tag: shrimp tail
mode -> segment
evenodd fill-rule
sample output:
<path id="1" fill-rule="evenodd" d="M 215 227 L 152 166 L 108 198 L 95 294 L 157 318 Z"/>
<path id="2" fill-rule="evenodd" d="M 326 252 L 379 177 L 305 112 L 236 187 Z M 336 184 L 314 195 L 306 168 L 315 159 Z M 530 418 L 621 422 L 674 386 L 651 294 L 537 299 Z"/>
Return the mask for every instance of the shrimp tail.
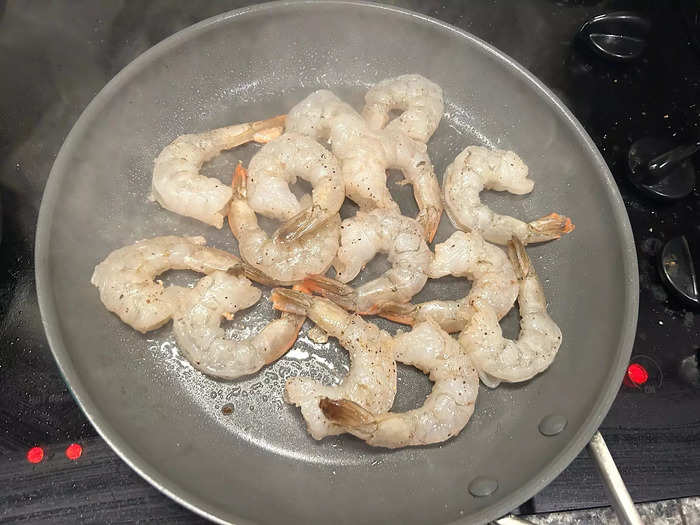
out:
<path id="1" fill-rule="evenodd" d="M 521 281 L 527 277 L 533 269 L 531 261 L 527 253 L 523 242 L 514 235 L 508 245 L 508 255 L 510 259 L 517 277 Z"/>
<path id="2" fill-rule="evenodd" d="M 282 114 L 264 120 L 251 122 L 248 126 L 247 132 L 250 136 L 249 140 L 259 143 L 266 143 L 282 134 L 286 119 L 286 115 Z"/>
<path id="3" fill-rule="evenodd" d="M 268 119 L 246 123 L 236 126 L 231 126 L 217 129 L 212 131 L 214 142 L 218 145 L 219 149 L 231 149 L 235 147 L 252 141 L 260 143 L 266 143 L 282 134 L 285 121 L 287 115 L 279 115 Z"/>
<path id="4" fill-rule="evenodd" d="M 297 339 L 302 326 L 306 319 L 303 315 L 294 314 L 289 312 L 281 312 L 280 319 L 288 325 L 293 327 L 293 331 L 289 336 L 285 343 L 280 345 L 278 351 L 270 355 L 266 360 L 266 364 L 270 364 L 278 359 L 288 351 L 293 346 Z"/>
<path id="5" fill-rule="evenodd" d="M 282 281 L 274 279 L 262 271 L 245 262 L 241 262 L 240 265 L 242 270 L 247 278 L 262 285 L 274 287 L 277 286 L 288 286 L 296 283 L 293 281 Z"/>
<path id="6" fill-rule="evenodd" d="M 345 309 L 351 311 L 357 311 L 357 293 L 352 287 L 334 279 L 319 275 L 309 275 L 303 281 L 302 285 L 312 292 L 318 293 Z"/>
<path id="7" fill-rule="evenodd" d="M 552 213 L 548 215 L 535 220 L 528 224 L 529 233 L 526 241 L 529 243 L 542 242 L 557 239 L 564 235 L 573 231 L 575 227 L 570 218 L 556 213 Z"/>
<path id="8" fill-rule="evenodd" d="M 283 134 L 286 115 L 279 115 L 263 121 L 256 122 L 251 126 L 254 132 L 253 137 L 253 141 L 257 143 L 264 144 L 273 140 Z"/>
<path id="9" fill-rule="evenodd" d="M 402 303 L 390 302 L 381 305 L 375 314 L 379 316 L 397 323 L 413 326 L 416 321 L 416 315 L 418 310 L 415 304 L 407 303 Z"/>
<path id="10" fill-rule="evenodd" d="M 299 239 L 306 235 L 314 232 L 327 223 L 330 216 L 323 209 L 315 205 L 301 211 L 282 224 L 274 234 L 274 240 L 284 242 L 291 242 Z"/>
<path id="11" fill-rule="evenodd" d="M 279 311 L 291 313 L 299 315 L 306 315 L 313 305 L 313 297 L 303 291 L 284 288 L 273 288 L 271 298 L 274 308 Z"/>
<path id="12" fill-rule="evenodd" d="M 424 233 L 424 237 L 428 243 L 432 242 L 437 230 L 442 214 L 442 209 L 432 206 L 428 206 L 420 211 L 416 218 L 423 229 Z"/>
<path id="13" fill-rule="evenodd" d="M 239 277 L 245 274 L 247 278 L 248 276 L 245 271 L 245 266 L 246 264 L 241 261 L 237 261 L 226 270 L 227 273 L 237 277 Z M 250 278 L 254 281 L 255 279 Z"/>
<path id="14" fill-rule="evenodd" d="M 242 162 L 240 160 L 235 168 L 233 177 L 232 182 L 233 198 L 240 200 L 247 200 L 247 170 L 243 166 Z"/>
<path id="15" fill-rule="evenodd" d="M 345 399 L 338 399 L 336 400 L 325 397 L 319 401 L 319 406 L 325 417 L 334 423 L 340 425 L 347 427 L 358 427 L 373 423 L 375 422 L 375 416 L 355 402 Z"/>

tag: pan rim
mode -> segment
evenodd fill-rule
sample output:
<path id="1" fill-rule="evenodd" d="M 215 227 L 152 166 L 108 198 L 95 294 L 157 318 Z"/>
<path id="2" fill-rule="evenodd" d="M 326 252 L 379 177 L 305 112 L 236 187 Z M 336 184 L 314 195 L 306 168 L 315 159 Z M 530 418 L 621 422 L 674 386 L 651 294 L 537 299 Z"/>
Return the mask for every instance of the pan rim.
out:
<path id="1" fill-rule="evenodd" d="M 42 322 L 51 350 L 69 390 L 92 425 L 117 455 L 145 480 L 161 492 L 190 510 L 214 522 L 231 523 L 224 518 L 217 516 L 217 509 L 163 475 L 144 458 L 140 457 L 104 417 L 91 400 L 75 370 L 58 326 L 55 302 L 50 284 L 51 270 L 48 261 L 52 217 L 57 201 L 58 192 L 67 167 L 67 159 L 74 143 L 106 104 L 129 80 L 155 59 L 213 26 L 238 17 L 265 11 L 318 4 L 315 0 L 292 1 L 286 0 L 251 6 L 219 14 L 181 30 L 148 49 L 127 65 L 104 86 L 83 111 L 64 141 L 51 169 L 43 194 L 38 219 L 35 246 L 35 268 L 36 286 Z M 598 166 L 600 177 L 612 206 L 616 225 L 623 243 L 623 264 L 625 295 L 625 310 L 616 352 L 617 357 L 606 378 L 606 386 L 599 394 L 589 415 L 580 428 L 558 454 L 550 459 L 534 477 L 509 495 L 499 498 L 477 513 L 453 522 L 460 523 L 489 521 L 507 513 L 543 489 L 569 465 L 591 439 L 611 407 L 623 378 L 625 367 L 630 357 L 636 332 L 639 300 L 639 279 L 635 243 L 624 203 L 607 164 L 585 129 L 557 96 L 529 71 L 510 57 L 474 35 L 440 20 L 404 8 L 352 0 L 325 0 L 322 4 L 381 10 L 401 16 L 405 16 L 453 33 L 498 61 L 529 84 L 573 129 L 589 154 Z M 237 523 L 252 523 L 247 520 L 236 518 Z"/>

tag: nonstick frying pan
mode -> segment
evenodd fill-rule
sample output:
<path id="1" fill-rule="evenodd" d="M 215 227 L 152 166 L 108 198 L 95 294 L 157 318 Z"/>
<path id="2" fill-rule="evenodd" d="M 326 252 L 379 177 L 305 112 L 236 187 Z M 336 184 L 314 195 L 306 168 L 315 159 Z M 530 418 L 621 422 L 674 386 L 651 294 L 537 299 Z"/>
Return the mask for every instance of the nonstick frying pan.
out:
<path id="1" fill-rule="evenodd" d="M 170 497 L 212 520 L 242 523 L 417 523 L 482 522 L 504 514 L 538 492 L 568 465 L 595 433 L 618 389 L 631 351 L 637 315 L 638 289 L 635 248 L 624 206 L 606 164 L 582 127 L 554 95 L 522 67 L 475 37 L 438 21 L 393 7 L 342 2 L 312 3 L 272 3 L 231 12 L 199 23 L 163 41 L 120 72 L 89 105 L 67 138 L 55 162 L 43 198 L 36 241 L 37 285 L 44 324 L 54 355 L 80 406 L 103 437 L 130 466 Z M 447 113 L 428 147 L 438 174 L 469 143 L 516 150 L 526 160 L 537 186 L 529 197 L 490 193 L 485 198 L 496 210 L 530 220 L 555 210 L 573 217 L 577 230 L 559 241 L 527 248 L 543 280 L 553 316 L 564 332 L 564 344 L 550 369 L 527 383 L 480 391 L 474 416 L 460 436 L 440 445 L 390 451 L 373 449 L 348 435 L 316 442 L 307 435 L 298 410 L 281 402 L 285 378 L 304 373 L 332 383 L 346 374 L 347 354 L 333 342 L 320 346 L 303 334 L 289 355 L 250 378 L 229 382 L 210 379 L 193 370 L 177 352 L 169 326 L 142 337 L 103 308 L 89 280 L 94 265 L 116 248 L 156 234 L 205 235 L 212 245 L 236 252 L 235 241 L 226 227 L 220 231 L 164 210 L 148 200 L 153 158 L 177 135 L 284 113 L 310 91 L 327 86 L 359 108 L 366 88 L 380 79 L 408 72 L 419 72 L 443 86 Z M 412 369 L 401 368 L 396 410 L 406 410 L 420 404 L 430 385 L 425 377 Z M 235 160 L 247 162 L 258 147 L 250 145 L 224 154 L 205 166 L 204 173 L 229 181 Z M 415 300 L 462 297 L 469 287 L 465 279 L 442 279 L 430 282 Z M 232 323 L 233 331 L 255 331 L 275 314 L 265 300 Z M 565 429 L 547 437 L 537 427 L 550 414 L 566 419 Z M 409 188 L 391 186 L 406 215 L 416 214 Z M 384 269 L 382 261 L 370 264 L 358 282 L 375 276 Z M 517 333 L 517 310 L 503 322 L 506 335 Z M 454 228 L 444 216 L 435 242 L 445 240 Z M 194 276 L 170 273 L 167 282 L 193 282 Z M 396 325 L 377 319 L 381 326 L 395 332 Z M 348 203 L 342 213 L 354 213 Z"/>

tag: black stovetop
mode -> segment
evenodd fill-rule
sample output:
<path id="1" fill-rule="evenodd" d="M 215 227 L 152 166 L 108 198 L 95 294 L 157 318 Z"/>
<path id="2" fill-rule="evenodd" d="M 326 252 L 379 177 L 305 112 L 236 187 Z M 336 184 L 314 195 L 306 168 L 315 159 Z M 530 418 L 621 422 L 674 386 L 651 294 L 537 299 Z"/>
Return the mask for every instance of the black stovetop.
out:
<path id="1" fill-rule="evenodd" d="M 0 253 L 0 521 L 85 521 L 96 522 L 140 519 L 190 523 L 201 519 L 160 494 L 126 466 L 96 434 L 72 399 L 53 360 L 42 329 L 35 292 L 33 246 L 39 203 L 49 170 L 62 141 L 87 103 L 120 68 L 160 39 L 199 20 L 245 4 L 233 1 L 120 1 L 0 1 L 0 186 L 3 214 Z M 665 289 L 656 271 L 656 255 L 664 242 L 700 222 L 700 193 L 673 204 L 655 204 L 639 194 L 625 179 L 626 153 L 632 141 L 646 135 L 660 135 L 680 142 L 700 136 L 700 50 L 693 47 L 688 26 L 675 2 L 627 2 L 653 19 L 653 29 L 648 50 L 642 59 L 627 65 L 609 64 L 570 45 L 577 27 L 592 15 L 627 7 L 624 2 L 558 1 L 474 1 L 470 3 L 408 0 L 391 2 L 434 16 L 472 32 L 515 58 L 551 87 L 580 119 L 609 163 L 627 207 L 637 244 L 641 285 L 639 321 L 633 356 L 651 375 L 643 387 L 623 386 L 601 430 L 636 502 L 700 494 L 700 388 L 683 378 L 681 362 L 690 363 L 700 345 L 700 315 L 684 309 Z M 524 506 L 523 512 L 598 506 L 608 503 L 593 464 L 584 451 L 557 480 Z M 44 447 L 44 460 L 34 465 L 26 460 L 27 451 L 33 446 Z M 66 446 L 74 442 L 83 446 L 83 455 L 75 461 L 65 457 Z"/>

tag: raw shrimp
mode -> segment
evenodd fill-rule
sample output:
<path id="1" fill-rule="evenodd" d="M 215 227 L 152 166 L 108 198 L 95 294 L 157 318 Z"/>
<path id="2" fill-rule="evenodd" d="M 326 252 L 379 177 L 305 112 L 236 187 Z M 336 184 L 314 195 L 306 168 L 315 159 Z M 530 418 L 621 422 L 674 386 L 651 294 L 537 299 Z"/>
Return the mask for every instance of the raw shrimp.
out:
<path id="1" fill-rule="evenodd" d="M 218 270 L 225 271 L 243 264 L 237 257 L 221 250 L 205 246 L 206 240 L 202 236 L 192 237 L 163 236 L 139 241 L 133 244 L 113 251 L 100 263 L 96 266 L 90 282 L 98 288 L 101 300 L 109 310 L 119 316 L 123 322 L 143 333 L 160 327 L 169 321 L 179 294 L 184 289 L 176 286 L 164 287 L 162 282 L 153 280 L 160 274 L 168 270 L 188 270 L 208 274 Z M 244 270 L 249 277 L 260 282 L 265 282 L 265 275 L 244 264 Z"/>
<path id="2" fill-rule="evenodd" d="M 323 274 L 328 270 L 338 249 L 340 230 L 340 218 L 338 214 L 331 216 L 321 227 L 297 240 L 289 242 L 283 242 L 270 237 L 259 225 L 255 213 L 247 202 L 246 193 L 246 171 L 239 162 L 233 180 L 233 194 L 228 217 L 229 225 L 238 242 L 239 252 L 245 261 L 273 279 L 285 282 L 292 282 L 303 279 L 308 273 Z"/>
<path id="3" fill-rule="evenodd" d="M 370 413 L 377 415 L 388 411 L 393 404 L 397 385 L 396 368 L 390 335 L 373 324 L 365 321 L 358 315 L 349 313 L 326 299 L 287 289 L 273 289 L 272 298 L 275 309 L 307 316 L 330 336 L 337 338 L 339 342 L 350 354 L 351 366 L 348 374 L 338 386 L 327 386 L 308 377 L 297 377 L 289 379 L 286 384 L 284 397 L 286 402 L 300 407 L 309 432 L 317 440 L 326 436 L 343 433 L 343 428 L 331 422 L 323 415 L 319 402 L 322 398 L 343 399 L 351 401 Z"/>
<path id="4" fill-rule="evenodd" d="M 252 306 L 260 299 L 261 292 L 241 273 L 216 271 L 200 280 L 194 288 L 182 292 L 173 320 L 174 333 L 179 348 L 195 368 L 208 375 L 224 379 L 233 379 L 253 373 L 282 356 L 293 344 L 304 321 L 305 316 L 288 313 L 282 313 L 280 318 L 273 320 L 259 333 L 240 341 L 228 339 L 220 323 L 224 317 L 230 320 L 237 311 Z"/>
<path id="5" fill-rule="evenodd" d="M 364 209 L 380 208 L 400 212 L 399 206 L 393 199 L 387 186 L 386 169 L 399 169 L 404 177 L 403 183 L 410 183 L 419 211 L 416 218 L 423 230 L 425 238 L 430 242 L 434 236 L 442 213 L 442 202 L 439 185 L 425 145 L 412 139 L 399 131 L 382 131 L 373 133 L 367 130 L 357 137 L 350 126 L 342 126 L 347 117 L 339 117 L 331 137 L 333 150 L 341 161 L 347 196 Z"/>
<path id="6" fill-rule="evenodd" d="M 429 241 L 433 239 L 442 211 L 442 202 L 439 185 L 425 145 L 412 139 L 399 130 L 371 131 L 362 117 L 351 107 L 327 90 L 321 90 L 313 93 L 290 110 L 287 120 L 287 129 L 309 135 L 318 140 L 328 140 L 333 152 L 341 163 L 346 195 L 364 209 L 382 208 L 400 212 L 398 204 L 393 200 L 386 183 L 386 169 L 401 169 L 406 182 L 412 184 L 419 211 L 417 218 L 423 229 L 425 238 Z"/>
<path id="7" fill-rule="evenodd" d="M 317 90 L 295 105 L 288 113 L 285 124 L 286 131 L 294 131 L 307 135 L 320 141 L 329 141 L 335 149 L 333 143 L 339 140 L 345 142 L 352 136 L 360 136 L 365 134 L 368 129 L 365 120 L 348 104 L 344 102 L 329 90 Z"/>
<path id="8" fill-rule="evenodd" d="M 278 237 L 286 241 L 292 241 L 319 228 L 331 217 L 337 214 L 345 198 L 345 191 L 340 164 L 334 155 L 310 137 L 296 132 L 288 132 L 263 146 L 252 158 L 248 167 L 247 188 L 248 203 L 254 211 L 271 218 L 288 222 L 280 228 Z M 299 201 L 289 188 L 289 184 L 296 182 L 297 177 L 307 180 L 312 186 L 312 206 L 306 206 Z"/>
<path id="9" fill-rule="evenodd" d="M 552 362 L 562 342 L 561 330 L 548 314 L 546 299 L 538 277 L 521 241 L 514 236 L 508 248 L 510 257 L 519 281 L 518 303 L 521 317 L 520 336 L 514 341 L 503 338 L 497 315 L 492 306 L 478 300 L 474 305 L 475 309 L 470 321 L 460 335 L 459 342 L 472 359 L 486 385 L 492 387 L 497 386 L 500 381 L 513 382 L 526 381 L 547 368 Z"/>
<path id="10" fill-rule="evenodd" d="M 349 399 L 335 399 L 328 397 L 322 399 L 320 405 L 323 414 L 326 418 L 350 433 L 364 440 L 370 445 L 389 448 L 430 444 L 445 441 L 458 434 L 465 426 L 473 413 L 478 392 L 479 380 L 477 372 L 469 357 L 462 350 L 459 343 L 432 321 L 417 324 L 411 332 L 396 336 L 393 345 L 396 359 L 400 362 L 413 366 L 425 372 L 434 383 L 432 391 L 420 408 L 401 413 L 390 412 L 379 414 L 373 413 Z"/>
<path id="11" fill-rule="evenodd" d="M 362 113 L 371 129 L 378 130 L 383 128 L 399 130 L 415 140 L 426 143 L 436 130 L 444 112 L 443 94 L 440 86 L 418 74 L 407 74 L 392 78 L 383 80 L 371 88 L 365 95 L 365 106 Z M 399 110 L 404 111 L 401 115 L 389 122 L 391 110 Z"/>
<path id="12" fill-rule="evenodd" d="M 189 134 L 180 136 L 162 150 L 155 161 L 152 180 L 152 198 L 165 208 L 176 213 L 199 220 L 221 229 L 231 196 L 231 188 L 216 179 L 200 175 L 199 171 L 203 164 L 223 151 L 251 141 L 264 143 L 281 134 L 285 117 L 282 115 L 265 120 L 220 128 L 197 134 Z"/>
<path id="13" fill-rule="evenodd" d="M 533 188 L 534 182 L 528 178 L 528 168 L 519 156 L 512 151 L 492 150 L 479 146 L 469 146 L 459 154 L 446 170 L 443 184 L 445 205 L 448 215 L 457 227 L 466 231 L 479 231 L 486 240 L 499 244 L 507 244 L 513 236 L 518 237 L 524 244 L 542 242 L 556 239 L 574 230 L 574 226 L 569 218 L 554 213 L 528 223 L 509 216 L 497 214 L 480 201 L 479 193 L 485 189 L 508 192 L 519 195 L 528 194 Z"/>
<path id="14" fill-rule="evenodd" d="M 466 233 L 461 231 L 456 231 L 444 242 L 435 246 L 435 255 L 428 272 L 429 278 L 438 278 L 450 275 L 457 277 L 465 277 L 473 282 L 468 295 L 462 300 L 435 300 L 419 304 L 385 305 L 378 314 L 395 321 L 411 325 L 429 319 L 435 320 L 447 332 L 461 331 L 474 312 L 473 303 L 478 300 L 483 301 L 494 309 L 499 320 L 510 311 L 518 294 L 518 282 L 511 263 L 502 249 L 485 241 L 477 232 Z"/>
<path id="15" fill-rule="evenodd" d="M 410 183 L 413 188 L 414 198 L 419 210 L 416 220 L 422 227 L 426 240 L 431 243 L 437 230 L 443 209 L 441 190 L 425 145 L 412 139 L 401 132 L 388 130 L 381 133 L 388 169 L 400 169 L 404 177 L 403 183 Z"/>
<path id="16" fill-rule="evenodd" d="M 337 280 L 312 275 L 304 282 L 310 289 L 320 292 L 347 309 L 363 313 L 375 313 L 386 303 L 406 303 L 423 288 L 427 280 L 429 267 L 432 260 L 432 254 L 423 237 L 421 228 L 415 220 L 387 210 L 377 209 L 369 212 L 358 211 L 355 217 L 344 220 L 341 226 L 341 244 L 334 262 Z M 355 278 L 362 269 L 378 252 L 387 253 L 391 268 L 379 277 L 362 285 L 355 289 L 343 284 Z"/>

